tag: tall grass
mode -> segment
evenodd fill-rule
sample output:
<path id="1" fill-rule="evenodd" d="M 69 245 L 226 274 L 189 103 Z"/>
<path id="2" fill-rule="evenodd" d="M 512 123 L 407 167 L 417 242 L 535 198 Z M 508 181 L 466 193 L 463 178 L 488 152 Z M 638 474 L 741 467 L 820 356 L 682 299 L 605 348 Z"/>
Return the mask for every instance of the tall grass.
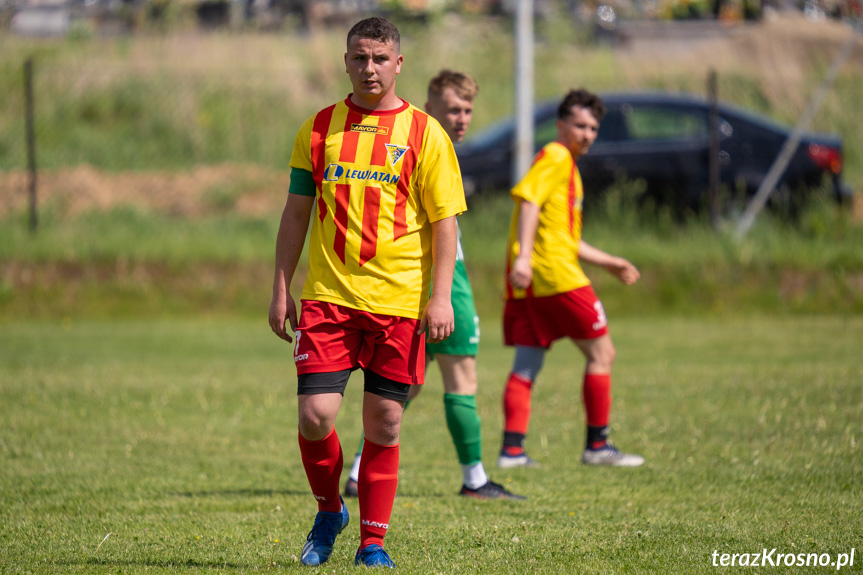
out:
<path id="1" fill-rule="evenodd" d="M 616 190 L 611 191 L 609 201 L 586 210 L 584 236 L 589 242 L 651 265 L 687 264 L 700 262 L 708 266 L 726 260 L 755 265 L 793 266 L 803 269 L 845 267 L 851 270 L 863 269 L 863 229 L 852 221 L 852 215 L 827 200 L 815 203 L 794 222 L 765 211 L 744 241 L 735 240 L 732 220 L 718 230 L 712 229 L 705 218 L 694 217 L 684 226 L 664 210 L 649 212 L 630 203 L 618 204 L 615 200 Z M 120 258 L 181 264 L 195 262 L 241 262 L 270 261 L 280 212 L 274 209 L 269 216 L 244 216 L 216 211 L 206 216 L 188 217 L 141 210 L 134 205 L 120 205 L 108 211 L 90 211 L 78 217 L 53 219 L 51 210 L 44 214 L 44 226 L 34 235 L 27 230 L 25 214 L 10 216 L 0 228 L 0 261 L 38 262 L 55 261 L 78 262 L 110 262 Z M 502 267 L 512 203 L 507 194 L 474 197 L 468 211 L 459 218 L 463 242 L 470 266 Z"/>
<path id="2" fill-rule="evenodd" d="M 749 235 L 739 242 L 735 235 L 734 221 L 730 220 L 721 223 L 718 230 L 713 229 L 706 217 L 692 216 L 684 225 L 668 211 L 637 205 L 634 194 L 627 193 L 638 186 L 630 183 L 623 186 L 611 188 L 606 201 L 585 208 L 583 237 L 590 243 L 649 265 L 696 264 L 712 265 L 725 261 L 756 265 L 794 266 L 804 269 L 821 269 L 832 267 L 863 268 L 863 252 L 860 248 L 863 231 L 847 210 L 837 207 L 829 199 L 813 202 L 796 221 L 768 211 L 762 213 Z M 472 201 L 469 211 L 460 217 L 463 243 L 470 263 L 476 265 L 495 265 L 503 258 L 512 203 L 506 194 L 480 197 Z"/>
<path id="3" fill-rule="evenodd" d="M 269 260 L 274 253 L 275 234 L 278 228 L 278 213 L 271 218 L 240 217 L 235 215 L 219 215 L 203 218 L 176 217 L 167 214 L 147 213 L 131 205 L 122 205 L 108 211 L 93 211 L 72 219 L 61 218 L 53 219 L 51 212 L 46 213 L 39 233 L 34 235 L 29 232 L 23 216 L 8 218 L 0 233 L 0 261 L 37 262 L 87 262 L 96 264 L 125 259 L 133 261 L 161 262 L 169 265 L 182 265 L 194 262 L 225 262 L 238 263 Z"/>
<path id="4" fill-rule="evenodd" d="M 197 72 L 150 70 L 141 76 L 132 70 L 111 72 L 79 64 L 37 62 L 36 104 L 37 112 L 37 141 L 39 166 L 46 169 L 87 164 L 109 170 L 182 169 L 196 164 L 239 163 L 258 163 L 285 168 L 290 157 L 297 118 L 290 118 L 288 127 L 281 123 L 290 105 L 279 85 L 245 84 L 239 79 L 231 80 L 226 70 L 211 76 Z M 7 136 L 23 133 L 23 113 L 11 120 L 1 147 L 9 153 L 2 168 L 22 168 L 23 149 Z M 53 98 L 51 94 L 65 94 L 64 98 Z"/>
<path id="5" fill-rule="evenodd" d="M 46 221 L 37 235 L 29 234 L 24 216 L 5 219 L 0 227 L 0 317 L 44 317 L 56 315 L 76 317 L 167 316 L 203 313 L 261 315 L 268 306 L 278 211 L 267 217 L 247 217 L 217 212 L 205 217 L 183 218 L 123 205 L 111 211 Z M 742 243 L 733 238 L 733 227 L 714 231 L 706 221 L 694 220 L 682 227 L 667 214 L 635 214 L 633 204 L 625 199 L 586 211 L 584 238 L 593 245 L 631 260 L 642 270 L 643 278 L 635 287 L 624 287 L 600 269 L 585 267 L 610 313 L 617 315 L 638 315 L 674 312 L 687 314 L 863 312 L 863 227 L 850 223 L 848 214 L 828 202 L 810 207 L 798 224 L 765 213 Z M 467 263 L 481 316 L 500 317 L 506 237 L 512 204 L 506 195 L 478 197 L 460 220 Z M 294 288 L 298 294 L 306 265 L 303 259 Z"/>
<path id="6" fill-rule="evenodd" d="M 639 267 L 643 278 L 635 287 L 624 287 L 601 269 L 584 266 L 607 308 L 623 315 L 667 312 L 702 314 L 746 313 L 755 311 L 820 313 L 842 309 L 856 314 L 863 310 L 860 288 L 863 283 L 863 229 L 851 221 L 851 216 L 828 200 L 812 204 L 796 222 L 766 211 L 743 240 L 737 240 L 732 220 L 726 222 L 716 231 L 705 218 L 694 217 L 684 226 L 666 210 L 647 211 L 636 205 L 631 184 L 612 188 L 608 200 L 585 211 L 583 237 L 591 245 L 628 259 Z M 473 284 L 480 295 L 482 311 L 498 318 L 504 279 L 503 262 L 511 201 L 507 198 L 495 197 L 477 199 L 468 213 L 461 217 L 462 237 Z"/>
<path id="7" fill-rule="evenodd" d="M 302 120 L 321 107 L 345 96 L 350 89 L 342 62 L 345 30 L 333 29 L 303 35 L 291 30 L 271 35 L 225 34 L 143 35 L 120 39 L 60 40 L 35 41 L 7 35 L 0 39 L 0 75 L 0 170 L 24 167 L 22 61 L 32 55 L 36 64 L 37 134 L 40 166 L 50 168 L 86 163 L 106 169 L 174 169 L 203 163 L 248 162 L 282 169 L 288 164 L 294 133 Z M 540 26 L 536 50 L 535 90 L 537 99 L 558 98 L 567 88 L 583 85 L 599 91 L 614 90 L 665 89 L 704 93 L 708 68 L 718 70 L 720 97 L 793 124 L 849 30 L 794 20 L 763 23 L 754 28 L 741 27 L 721 40 L 693 44 L 639 45 L 618 49 L 588 43 L 589 36 L 563 18 Z M 404 63 L 398 90 L 411 103 L 424 104 L 426 80 L 444 66 L 463 69 L 477 76 L 481 89 L 475 112 L 475 131 L 513 112 L 514 51 L 512 27 L 507 20 L 446 16 L 423 28 L 402 22 Z M 846 143 L 846 176 L 858 188 L 863 180 L 863 156 L 858 135 L 863 131 L 863 119 L 854 111 L 863 94 L 860 58 L 852 57 L 811 128 L 841 133 Z"/>

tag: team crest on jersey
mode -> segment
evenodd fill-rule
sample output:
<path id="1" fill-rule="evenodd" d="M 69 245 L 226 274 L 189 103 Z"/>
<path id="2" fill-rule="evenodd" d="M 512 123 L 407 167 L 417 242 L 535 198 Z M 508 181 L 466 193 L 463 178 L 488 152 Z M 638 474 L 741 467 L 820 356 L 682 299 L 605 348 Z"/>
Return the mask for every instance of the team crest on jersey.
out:
<path id="1" fill-rule="evenodd" d="M 389 127 L 385 126 L 365 125 L 364 124 L 352 123 L 351 126 L 351 131 L 354 132 L 369 133 L 387 136 L 389 133 Z"/>
<path id="2" fill-rule="evenodd" d="M 402 146 L 394 144 L 387 143 L 385 145 L 387 150 L 391 165 L 395 166 L 409 149 L 409 146 Z"/>

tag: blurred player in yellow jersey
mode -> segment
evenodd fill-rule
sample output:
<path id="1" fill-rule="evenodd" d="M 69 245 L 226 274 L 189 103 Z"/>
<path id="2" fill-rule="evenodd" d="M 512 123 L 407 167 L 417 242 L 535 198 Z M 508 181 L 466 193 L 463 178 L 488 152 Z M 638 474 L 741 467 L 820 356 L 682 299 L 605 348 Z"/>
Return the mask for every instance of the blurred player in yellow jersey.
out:
<path id="1" fill-rule="evenodd" d="M 453 331 L 451 288 L 457 249 L 456 216 L 467 209 L 453 145 L 437 121 L 396 95 L 394 83 L 403 63 L 398 29 L 383 17 L 361 20 L 349 31 L 344 61 L 354 92 L 309 118 L 298 131 L 291 159 L 291 183 L 277 238 L 275 272 L 268 324 L 280 338 L 295 343 L 293 354 L 298 376 L 298 440 L 304 468 L 319 510 L 301 553 L 302 564 L 315 566 L 328 561 L 337 535 L 349 524 L 349 514 L 339 494 L 343 455 L 334 425 L 351 371 L 364 370 L 363 422 L 365 437 L 364 454 L 359 472 L 360 544 L 354 560 L 357 565 L 395 567 L 383 547 L 397 486 L 401 417 L 411 386 L 424 383 L 426 330 L 430 342 L 444 341 Z M 310 219 L 309 270 L 302 292 L 300 318 L 289 290 L 304 245 Z M 287 333 L 286 322 L 295 333 L 294 339 Z"/>
<path id="2" fill-rule="evenodd" d="M 532 387 L 543 364 L 544 354 L 555 340 L 570 338 L 587 359 L 582 384 L 582 397 L 586 413 L 586 444 L 581 461 L 588 465 L 637 466 L 645 462 L 641 456 L 619 452 L 607 439 L 611 397 L 611 371 L 616 352 L 608 331 L 605 312 L 580 265 L 582 261 L 602 267 L 628 286 L 641 277 L 636 267 L 628 261 L 595 248 L 581 238 L 583 188 L 576 161 L 595 141 L 606 108 L 599 97 L 585 90 L 569 92 L 559 105 L 557 125 L 558 137 L 538 153 L 530 170 L 511 192 L 515 205 L 509 231 L 504 329 L 505 344 L 516 348 L 514 363 L 504 393 L 503 402 L 505 421 L 503 443 L 498 462 L 499 467 L 537 466 L 536 462 L 527 456 L 523 446 L 531 414 Z"/>
<path id="3" fill-rule="evenodd" d="M 462 248 L 459 241 L 452 288 L 452 301 L 455 325 L 453 334 L 443 342 L 426 342 L 426 356 L 428 361 L 436 359 L 442 375 L 444 390 L 443 402 L 447 426 L 454 444 L 462 472 L 462 487 L 458 494 L 481 499 L 523 499 L 488 478 L 482 462 L 481 422 L 477 412 L 476 397 L 477 388 L 476 359 L 480 335 L 479 320 L 476 312 L 472 290 L 465 267 Z M 462 142 L 472 121 L 473 101 L 478 91 L 476 81 L 468 74 L 444 69 L 429 82 L 425 110 L 439 122 L 454 143 Z M 356 496 L 363 443 L 361 443 L 345 486 L 345 495 Z M 413 386 L 410 391 L 411 401 L 420 392 L 421 386 Z"/>

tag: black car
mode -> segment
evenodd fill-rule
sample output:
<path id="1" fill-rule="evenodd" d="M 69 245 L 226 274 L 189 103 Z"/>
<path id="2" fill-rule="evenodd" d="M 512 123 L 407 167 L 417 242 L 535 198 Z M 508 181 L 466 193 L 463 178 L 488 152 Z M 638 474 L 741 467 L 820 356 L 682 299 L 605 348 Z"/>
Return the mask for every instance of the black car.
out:
<path id="1" fill-rule="evenodd" d="M 710 122 L 708 101 L 693 96 L 658 93 L 602 94 L 608 111 L 601 123 L 597 139 L 589 152 L 578 160 L 588 204 L 612 184 L 622 180 L 642 180 L 646 185 L 645 197 L 680 211 L 705 209 L 709 185 Z M 791 131 L 769 119 L 726 104 L 718 104 L 720 142 L 720 178 L 724 191 L 739 199 L 742 194 L 752 197 L 762 182 Z M 837 135 L 805 133 L 777 187 L 784 199 L 801 200 L 808 191 L 829 181 L 830 192 L 839 202 L 851 198 L 841 181 L 843 162 L 841 139 Z M 514 120 L 509 119 L 491 127 L 457 148 L 467 196 L 493 190 L 508 191 L 512 184 Z M 535 112 L 534 141 L 536 151 L 557 137 L 556 116 L 558 101 L 538 105 Z"/>

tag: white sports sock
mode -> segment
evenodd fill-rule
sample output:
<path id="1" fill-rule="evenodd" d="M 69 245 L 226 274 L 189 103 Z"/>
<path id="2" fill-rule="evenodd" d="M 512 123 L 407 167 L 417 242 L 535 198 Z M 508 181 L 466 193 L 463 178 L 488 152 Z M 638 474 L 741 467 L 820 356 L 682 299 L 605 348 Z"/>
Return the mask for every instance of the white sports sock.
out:
<path id="1" fill-rule="evenodd" d="M 488 477 L 484 469 L 482 462 L 471 465 L 462 465 L 463 481 L 464 485 L 470 489 L 477 489 L 488 483 Z"/>
<path id="2" fill-rule="evenodd" d="M 349 475 L 350 479 L 355 480 L 353 481 L 358 481 L 359 471 L 361 460 L 361 455 L 357 455 L 354 460 Z"/>

